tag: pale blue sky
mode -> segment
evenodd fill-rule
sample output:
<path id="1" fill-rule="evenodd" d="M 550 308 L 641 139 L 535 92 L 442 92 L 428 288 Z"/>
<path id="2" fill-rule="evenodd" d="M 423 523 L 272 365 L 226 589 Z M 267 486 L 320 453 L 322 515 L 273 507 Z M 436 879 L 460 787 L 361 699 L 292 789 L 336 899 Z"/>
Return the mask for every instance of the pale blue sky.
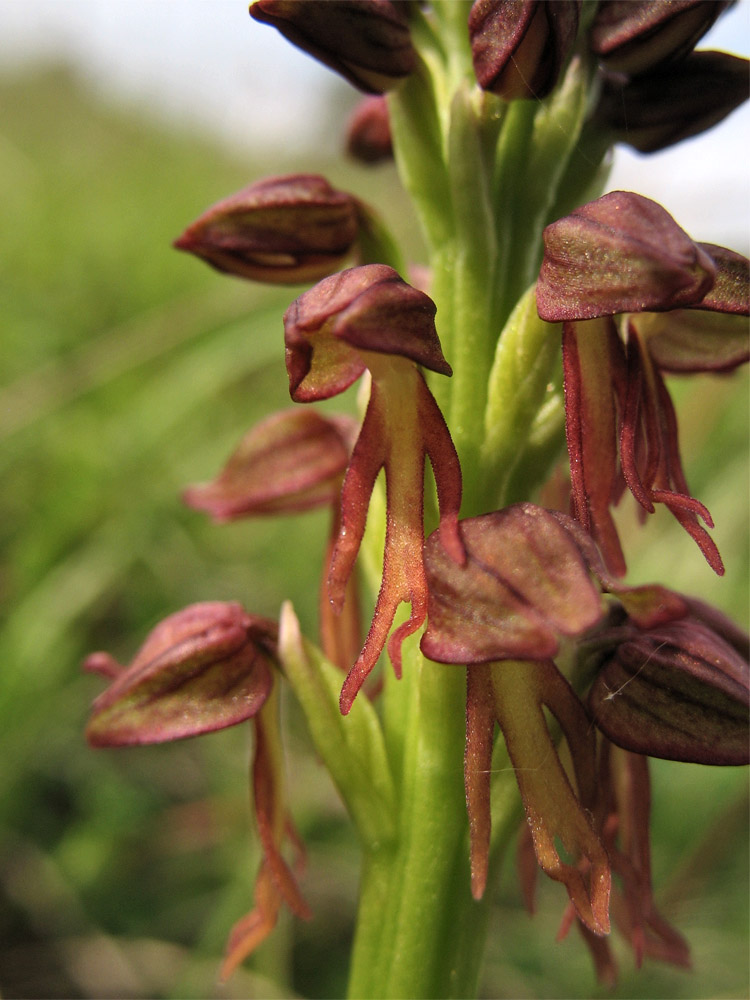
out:
<path id="1" fill-rule="evenodd" d="M 164 114 L 214 130 L 228 141 L 250 149 L 261 140 L 291 152 L 319 141 L 320 112 L 333 88 L 350 89 L 346 83 L 284 41 L 274 29 L 251 21 L 245 0 L 5 0 L 0 3 L 0 69 L 31 59 L 61 56 L 74 63 L 93 85 L 148 107 L 153 114 Z M 747 248 L 750 193 L 747 151 L 750 134 L 750 108 L 746 105 L 710 133 L 650 158 L 619 151 L 610 186 L 636 190 L 661 202 L 695 238 Z M 746 56 L 750 50 L 750 0 L 743 0 L 721 19 L 699 47 L 722 49 Z M 336 137 L 328 137 L 330 152 L 336 149 Z"/>

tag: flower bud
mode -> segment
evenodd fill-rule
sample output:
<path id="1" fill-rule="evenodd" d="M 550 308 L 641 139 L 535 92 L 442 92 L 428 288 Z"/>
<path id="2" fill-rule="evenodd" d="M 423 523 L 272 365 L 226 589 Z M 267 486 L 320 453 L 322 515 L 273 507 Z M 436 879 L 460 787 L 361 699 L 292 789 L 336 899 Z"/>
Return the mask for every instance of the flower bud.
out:
<path id="1" fill-rule="evenodd" d="M 581 207 L 566 217 L 548 226 L 544 232 L 544 258 L 537 285 L 537 304 L 540 317 L 546 321 L 580 320 L 624 313 L 675 309 L 699 303 L 714 283 L 718 271 L 711 256 L 688 236 L 668 213 L 657 203 L 631 192 L 615 191 Z"/>
<path id="2" fill-rule="evenodd" d="M 189 487 L 182 496 L 188 506 L 207 512 L 218 521 L 232 520 L 242 516 L 296 512 L 334 503 L 337 499 L 356 433 L 355 422 L 346 416 L 328 418 L 310 410 L 303 411 L 293 410 L 275 414 L 259 423 L 247 433 L 217 478 L 212 483 Z"/>
<path id="3" fill-rule="evenodd" d="M 656 0 L 605 0 L 599 5 L 591 32 L 591 47 L 604 61 L 607 69 L 632 75 L 643 73 L 662 63 L 680 58 L 688 53 L 730 4 L 727 0 Z"/>
<path id="4" fill-rule="evenodd" d="M 593 120 L 597 127 L 610 130 L 617 140 L 643 153 L 656 152 L 707 130 L 725 118 L 748 98 L 748 61 L 722 52 L 694 52 L 686 58 L 629 80 L 616 76 L 606 76 Z"/>
<path id="5" fill-rule="evenodd" d="M 726 643 L 745 661 L 750 661 L 750 635 L 726 615 L 715 607 L 697 598 L 691 597 L 685 597 L 684 599 L 692 619 L 700 623 Z"/>
<path id="6" fill-rule="evenodd" d="M 95 652 L 84 664 L 84 668 L 115 676 L 113 683 L 95 700 L 86 734 L 92 746 L 115 746 L 159 743 L 229 727 L 256 715 L 266 700 L 272 687 L 271 660 L 275 646 L 276 624 L 247 614 L 237 603 L 208 602 L 192 605 L 168 617 L 153 630 L 130 665 L 121 669 L 109 655 Z"/>
<path id="7" fill-rule="evenodd" d="M 269 178 L 259 181 L 211 207 L 192 224 L 174 243 L 174 247 L 194 253 L 218 270 L 251 280 L 277 284 L 294 284 L 314 281 L 339 269 L 355 247 L 359 228 L 357 200 L 350 195 L 333 189 L 324 178 L 316 175 L 299 174 Z"/>
<path id="8" fill-rule="evenodd" d="M 347 152 L 354 159 L 366 164 L 372 164 L 393 159 L 392 139 L 386 99 L 377 95 L 364 98 L 357 106 L 349 121 L 347 129 Z"/>
<path id="9" fill-rule="evenodd" d="M 616 647 L 599 672 L 590 693 L 589 704 L 597 725 L 612 742 L 626 749 L 651 756 L 704 764 L 737 765 L 750 763 L 748 716 L 750 708 L 750 670 L 747 660 L 719 634 L 697 617 L 693 616 L 642 633 L 634 629 Z"/>
<path id="10" fill-rule="evenodd" d="M 475 0 L 469 16 L 469 29 L 475 73 L 480 86 L 506 100 L 544 98 L 553 90 L 575 41 L 581 6 L 579 0 Z"/>
<path id="11" fill-rule="evenodd" d="M 394 87 L 415 68 L 415 52 L 412 46 L 407 18 L 402 9 L 390 0 L 258 0 L 250 5 L 250 14 L 255 20 L 273 25 L 293 44 L 343 76 L 358 89 L 371 93 L 382 93 Z"/>

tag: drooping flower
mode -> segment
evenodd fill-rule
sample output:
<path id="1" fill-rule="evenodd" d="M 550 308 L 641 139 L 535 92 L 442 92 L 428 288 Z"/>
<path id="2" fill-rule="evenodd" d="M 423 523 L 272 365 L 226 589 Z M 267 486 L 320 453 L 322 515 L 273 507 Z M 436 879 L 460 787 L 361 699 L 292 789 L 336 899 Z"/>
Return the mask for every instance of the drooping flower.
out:
<path id="1" fill-rule="evenodd" d="M 389 0 L 257 0 L 250 5 L 250 14 L 255 20 L 273 25 L 293 44 L 340 74 L 356 87 L 366 92 L 379 94 L 391 89 L 412 72 L 416 61 L 416 55 L 412 46 L 408 22 L 402 6 Z"/>
<path id="2" fill-rule="evenodd" d="M 255 737 L 252 777 L 255 816 L 263 853 L 255 889 L 256 908 L 238 923 L 230 937 L 223 973 L 225 977 L 274 928 L 282 902 L 300 917 L 308 919 L 311 913 L 281 852 L 285 839 L 289 839 L 301 858 L 301 847 L 285 806 L 277 698 L 274 689 L 274 662 L 276 658 L 277 626 L 273 621 L 249 615 L 236 603 L 209 602 L 192 605 L 166 618 L 151 632 L 129 666 L 122 666 L 107 653 L 92 653 L 84 663 L 84 669 L 109 677 L 113 683 L 95 700 L 86 733 L 90 745 L 108 747 L 154 744 L 215 731 L 252 719 Z"/>
<path id="3" fill-rule="evenodd" d="M 460 465 L 445 422 L 417 365 L 448 375 L 452 371 L 442 355 L 434 324 L 435 306 L 428 296 L 405 283 L 391 267 L 367 264 L 325 279 L 290 305 L 284 317 L 287 365 L 292 399 L 299 402 L 326 399 L 343 391 L 368 369 L 372 378 L 369 402 L 342 489 L 340 531 L 333 551 L 329 576 L 329 597 L 339 609 L 363 536 L 370 497 L 380 470 L 385 470 L 387 505 L 383 575 L 372 622 L 363 649 L 346 678 L 341 695 L 341 708 L 345 715 L 384 647 L 400 603 L 411 602 L 411 617 L 392 634 L 387 648 L 398 677 L 401 669 L 401 643 L 423 624 L 427 610 L 427 587 L 422 560 L 424 470 L 426 456 L 430 459 L 437 487 L 442 544 L 455 562 L 462 562 L 463 550 L 456 526 L 461 494 Z"/>
<path id="4" fill-rule="evenodd" d="M 352 195 L 333 189 L 322 176 L 309 174 L 295 174 L 267 178 L 256 182 L 207 209 L 173 244 L 176 248 L 193 253 L 218 270 L 251 280 L 277 284 L 298 284 L 317 280 L 339 269 L 356 249 L 363 207 Z"/>
<path id="5" fill-rule="evenodd" d="M 426 656 L 437 661 L 467 665 L 465 784 L 471 843 L 472 890 L 477 899 L 484 892 L 490 851 L 494 727 L 499 724 L 522 797 L 527 824 L 518 849 L 525 898 L 532 908 L 537 866 L 529 863 L 532 850 L 539 867 L 567 888 L 570 902 L 560 935 L 576 920 L 594 957 L 599 977 L 611 983 L 617 974 L 614 959 L 602 936 L 608 932 L 610 916 L 632 944 L 638 963 L 646 955 L 682 965 L 690 964 L 687 944 L 657 911 L 652 892 L 648 830 L 650 798 L 646 754 L 722 765 L 748 762 L 748 637 L 712 607 L 657 586 L 624 587 L 611 576 L 591 538 L 572 517 L 524 503 L 459 523 L 467 559 L 461 567 L 450 561 L 434 536 L 425 543 L 425 562 L 429 587 L 428 624 L 420 645 Z M 544 711 L 558 722 L 567 753 L 557 746 Z M 566 674 L 587 697 L 582 701 L 554 661 L 562 656 Z"/>
<path id="6" fill-rule="evenodd" d="M 575 42 L 581 7 L 580 0 L 475 0 L 469 15 L 469 30 L 475 74 L 481 87 L 508 101 L 518 99 L 542 99 L 550 94 L 559 78 Z"/>
<path id="7" fill-rule="evenodd" d="M 579 919 L 596 935 L 608 932 L 609 861 L 591 820 L 596 804 L 595 740 L 589 714 L 553 661 L 563 645 L 587 633 L 605 620 L 608 606 L 601 592 L 613 592 L 643 627 L 684 615 L 688 607 L 681 598 L 659 587 L 622 588 L 609 576 L 592 542 L 573 518 L 526 503 L 459 522 L 467 559 L 462 567 L 449 560 L 434 535 L 426 542 L 425 561 L 429 588 L 428 625 L 420 646 L 425 655 L 440 662 L 467 664 L 467 730 L 465 778 L 471 837 L 472 889 L 477 898 L 484 892 L 489 857 L 491 760 L 495 722 L 499 723 L 516 774 L 538 863 L 549 876 L 564 883 Z M 542 710 L 547 709 L 560 723 L 572 763 L 573 777 L 566 773 Z M 559 852 L 558 842 L 575 861 L 569 864 Z"/>
<path id="8" fill-rule="evenodd" d="M 611 571 L 623 576 L 626 565 L 610 510 L 627 485 L 645 513 L 653 513 L 655 503 L 663 503 L 697 543 L 712 568 L 721 575 L 723 566 L 718 550 L 702 523 L 714 526 L 707 508 L 690 495 L 680 461 L 676 418 L 662 372 L 730 371 L 749 359 L 746 317 L 748 313 L 748 260 L 724 248 L 694 243 L 661 206 L 636 194 L 613 191 L 545 229 L 545 254 L 537 286 L 538 311 L 543 320 L 563 322 L 563 359 L 566 401 L 566 430 L 572 482 L 572 505 L 575 516 L 596 540 Z"/>
<path id="9" fill-rule="evenodd" d="M 328 659 L 348 671 L 361 645 L 358 587 L 355 574 L 348 581 L 341 614 L 335 615 L 327 595 L 328 574 L 334 544 L 340 529 L 340 496 L 342 483 L 357 432 L 356 421 L 345 415 L 326 417 L 312 410 L 294 409 L 271 415 L 252 428 L 244 437 L 216 479 L 209 483 L 190 487 L 183 492 L 186 505 L 206 512 L 219 522 L 248 517 L 292 513 L 328 506 L 331 511 L 331 527 L 322 576 L 319 605 L 321 646 Z"/>
<path id="10" fill-rule="evenodd" d="M 295 409 L 273 414 L 255 425 L 243 438 L 216 479 L 209 483 L 188 487 L 182 495 L 186 505 L 208 512 L 216 521 L 222 522 L 246 516 L 271 515 L 304 511 L 333 503 L 338 499 L 342 479 L 356 434 L 356 422 L 346 415 L 324 416 L 311 409 L 302 411 Z"/>
<path id="11" fill-rule="evenodd" d="M 690 966 L 689 948 L 680 934 L 660 914 L 653 899 L 649 838 L 650 788 L 648 770 L 648 756 L 712 765 L 738 765 L 750 763 L 750 673 L 748 636 L 717 610 L 697 600 L 682 597 L 687 613 L 681 618 L 641 628 L 621 610 L 579 647 L 578 656 L 584 675 L 595 675 L 587 696 L 588 712 L 599 730 L 598 795 L 594 821 L 616 876 L 610 907 L 615 924 L 631 944 L 638 967 L 646 956 L 681 966 Z M 587 927 L 577 921 L 593 956 L 600 979 L 613 982 L 617 969 L 608 943 L 593 937 Z M 563 922 L 563 934 L 574 917 L 572 908 Z"/>
<path id="12" fill-rule="evenodd" d="M 256 715 L 272 688 L 271 653 L 275 639 L 275 625 L 269 620 L 248 616 L 237 603 L 206 602 L 190 606 L 167 618 L 154 628 L 129 666 L 123 667 L 107 653 L 92 653 L 84 663 L 84 669 L 110 677 L 113 683 L 95 700 L 86 733 L 90 745 L 104 747 L 158 743 L 226 728 Z"/>

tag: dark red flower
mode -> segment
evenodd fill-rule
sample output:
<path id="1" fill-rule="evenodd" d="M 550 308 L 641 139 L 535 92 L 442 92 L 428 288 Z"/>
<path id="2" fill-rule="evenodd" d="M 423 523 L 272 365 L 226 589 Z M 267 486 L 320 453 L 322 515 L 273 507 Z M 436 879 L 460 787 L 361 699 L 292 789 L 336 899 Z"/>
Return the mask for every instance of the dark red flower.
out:
<path id="1" fill-rule="evenodd" d="M 731 0 L 604 0 L 598 6 L 590 35 L 591 48 L 605 63 L 608 69 L 634 76 L 680 59 L 688 54 L 721 14 L 731 6 Z"/>
<path id="2" fill-rule="evenodd" d="M 677 62 L 658 67 L 649 73 L 629 79 L 619 74 L 603 74 L 599 99 L 592 120 L 597 130 L 611 133 L 613 140 L 628 145 L 642 153 L 656 152 L 707 130 L 720 122 L 747 99 L 750 91 L 749 61 L 723 52 L 698 51 Z"/>
<path id="3" fill-rule="evenodd" d="M 490 847 L 490 777 L 495 722 L 500 726 L 519 785 L 538 863 L 549 876 L 564 883 L 580 920 L 597 936 L 608 931 L 609 863 L 591 820 L 596 801 L 595 739 L 588 713 L 552 660 L 564 645 L 585 635 L 605 621 L 609 610 L 602 592 L 611 592 L 645 628 L 686 614 L 686 602 L 660 587 L 620 588 L 608 574 L 595 547 L 574 519 L 524 502 L 494 513 L 461 521 L 459 525 L 467 557 L 463 566 L 450 561 L 435 536 L 427 540 L 425 559 L 429 589 L 428 624 L 420 646 L 427 657 L 442 662 L 468 664 L 465 781 L 471 834 L 472 890 L 478 898 L 484 891 Z M 546 708 L 560 724 L 573 764 L 575 787 L 565 772 L 544 714 Z M 564 861 L 559 844 L 575 862 Z"/>
<path id="4" fill-rule="evenodd" d="M 747 657 L 716 631 L 716 619 L 705 621 L 691 613 L 685 617 L 643 631 L 628 623 L 598 637 L 602 645 L 611 640 L 612 648 L 604 654 L 589 695 L 589 707 L 599 729 L 617 746 L 648 756 L 712 765 L 738 765 L 750 763 L 750 670 Z"/>
<path id="5" fill-rule="evenodd" d="M 296 174 L 267 178 L 256 182 L 207 209 L 173 244 L 177 248 L 195 254 L 217 270 L 255 281 L 276 284 L 298 284 L 314 281 L 339 269 L 355 249 L 360 226 L 360 205 L 352 195 L 334 189 L 319 175 Z"/>
<path id="6" fill-rule="evenodd" d="M 389 0 L 257 0 L 250 5 L 250 14 L 255 20 L 271 24 L 292 43 L 343 76 L 357 88 L 370 93 L 382 93 L 392 88 L 413 71 L 417 56 L 412 46 L 408 22 L 402 6 Z"/>
<path id="7" fill-rule="evenodd" d="M 299 841 L 287 813 L 283 789 L 283 769 L 274 676 L 277 636 L 277 623 L 247 614 L 237 603 L 206 602 L 187 607 L 163 620 L 149 635 L 129 667 L 121 667 L 108 653 L 95 653 L 88 657 L 83 668 L 112 678 L 112 684 L 95 700 L 86 735 L 92 746 L 107 747 L 153 744 L 210 732 L 251 719 L 256 737 L 252 773 L 255 815 L 264 856 L 256 881 L 256 908 L 233 930 L 223 971 L 225 976 L 273 929 L 283 902 L 299 917 L 308 918 L 311 913 L 281 852 L 286 838 L 299 850 Z"/>
<path id="8" fill-rule="evenodd" d="M 389 116 L 386 98 L 376 95 L 363 98 L 355 109 L 347 125 L 347 152 L 354 159 L 367 164 L 373 164 L 394 159 Z"/>
<path id="9" fill-rule="evenodd" d="M 456 526 L 461 494 L 460 466 L 448 429 L 417 365 L 448 375 L 451 371 L 442 354 L 434 323 L 435 306 L 428 296 L 405 283 L 391 267 L 369 264 L 325 279 L 290 305 L 284 319 L 291 398 L 302 402 L 328 398 L 344 390 L 368 368 L 372 378 L 368 407 L 343 485 L 341 504 L 341 526 L 331 559 L 329 595 L 333 605 L 340 608 L 364 532 L 371 493 L 381 468 L 385 471 L 387 503 L 383 577 L 371 625 L 363 648 L 347 677 L 341 695 L 341 709 L 345 713 L 383 650 L 400 603 L 411 602 L 411 617 L 392 634 L 387 647 L 397 675 L 401 672 L 401 642 L 421 626 L 427 613 L 427 589 L 422 556 L 424 540 L 423 502 L 425 458 L 429 457 L 435 477 L 440 509 L 440 539 L 453 560 L 461 562 L 464 554 Z"/>
<path id="10" fill-rule="evenodd" d="M 563 359 L 566 405 L 566 430 L 571 472 L 573 513 L 599 544 L 610 571 L 622 576 L 626 565 L 610 510 L 627 485 L 645 513 L 653 513 L 655 503 L 663 503 L 696 541 L 712 568 L 721 575 L 723 566 L 718 550 L 701 522 L 714 526 L 707 508 L 690 494 L 680 462 L 676 416 L 661 373 L 665 372 L 730 371 L 749 359 L 746 317 L 748 313 L 748 260 L 724 248 L 694 243 L 660 205 L 633 193 L 614 192 L 584 206 L 545 230 L 545 254 L 537 286 L 538 314 L 547 321 L 563 321 Z"/>

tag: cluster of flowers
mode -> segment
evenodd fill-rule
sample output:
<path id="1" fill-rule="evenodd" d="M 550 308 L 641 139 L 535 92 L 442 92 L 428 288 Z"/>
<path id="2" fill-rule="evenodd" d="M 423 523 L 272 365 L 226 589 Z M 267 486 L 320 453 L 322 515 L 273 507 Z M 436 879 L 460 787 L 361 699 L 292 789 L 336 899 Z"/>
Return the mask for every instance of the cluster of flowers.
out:
<path id="1" fill-rule="evenodd" d="M 717 610 L 659 586 L 624 587 L 625 559 L 611 511 L 627 488 L 646 515 L 663 503 L 696 542 L 714 572 L 724 573 L 707 508 L 690 493 L 680 462 L 676 418 L 663 373 L 729 372 L 748 360 L 748 260 L 728 249 L 694 242 L 662 207 L 637 194 L 614 191 L 543 225 L 543 256 L 533 300 L 550 339 L 562 335 L 565 429 L 570 471 L 569 514 L 521 501 L 499 510 L 462 510 L 462 476 L 471 461 L 458 451 L 427 377 L 453 374 L 435 328 L 436 303 L 385 261 L 390 245 L 372 208 L 318 176 L 302 174 L 259 181 L 206 211 L 175 243 L 221 271 L 255 281 L 314 285 L 291 304 L 283 318 L 290 393 L 295 404 L 328 400 L 365 375 L 370 387 L 362 423 L 300 407 L 275 414 L 250 430 L 215 481 L 186 490 L 185 502 L 219 521 L 329 507 L 332 525 L 321 582 L 319 645 L 325 658 L 344 672 L 339 709 L 347 715 L 385 648 L 399 677 L 403 642 L 426 624 L 419 646 L 428 660 L 464 666 L 467 680 L 465 782 L 471 845 L 471 887 L 475 899 L 484 894 L 491 848 L 490 791 L 496 724 L 516 773 L 527 821 L 520 852 L 526 898 L 531 901 L 536 864 L 566 887 L 571 905 L 564 925 L 579 924 L 603 980 L 613 980 L 616 966 L 606 939 L 612 916 L 637 953 L 688 965 L 688 946 L 655 908 L 650 885 L 648 755 L 711 764 L 748 763 L 748 637 Z M 584 132 L 604 150 L 617 140 L 651 152 L 712 126 L 747 97 L 747 63 L 730 55 L 692 51 L 727 3 L 614 1 L 584 6 L 577 2 L 477 0 L 469 9 L 468 38 L 478 86 L 507 104 L 552 95 L 573 58 L 593 60 L 597 68 Z M 235 604 L 206 603 L 185 609 L 159 624 L 127 668 L 98 652 L 86 665 L 114 679 L 94 705 L 87 738 L 96 747 L 161 742 L 253 720 L 255 809 L 264 858 L 256 885 L 256 909 L 233 930 L 225 967 L 226 974 L 272 930 L 282 902 L 303 918 L 309 911 L 281 849 L 287 838 L 302 856 L 284 801 L 276 700 L 294 625 L 254 617 Z M 429 23 L 429 12 L 386 0 L 331 2 L 258 0 L 249 11 L 369 94 L 350 122 L 348 150 L 367 163 L 389 158 L 394 146 L 384 92 L 425 69 L 411 28 Z M 372 496 L 383 470 L 386 500 L 382 578 L 371 623 L 363 640 L 355 569 Z M 425 540 L 425 467 L 428 457 L 436 486 L 438 528 Z M 565 749 L 548 725 L 545 709 L 559 722 Z M 393 626 L 403 603 L 410 604 L 409 618 Z"/>

